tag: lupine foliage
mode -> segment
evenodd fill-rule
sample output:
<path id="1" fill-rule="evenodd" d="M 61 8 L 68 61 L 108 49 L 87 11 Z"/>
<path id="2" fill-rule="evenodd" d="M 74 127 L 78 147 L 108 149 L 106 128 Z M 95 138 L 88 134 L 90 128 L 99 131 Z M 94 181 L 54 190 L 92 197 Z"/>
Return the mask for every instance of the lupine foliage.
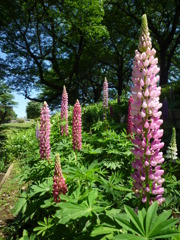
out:
<path id="1" fill-rule="evenodd" d="M 119 122 L 113 123 L 114 119 L 108 118 L 110 129 L 104 130 L 104 121 L 95 121 L 91 117 L 91 129 L 87 128 L 87 131 L 82 131 L 83 146 L 81 151 L 75 154 L 72 145 L 72 124 L 73 108 L 70 108 L 69 135 L 62 138 L 59 127 L 59 113 L 51 118 L 51 147 L 52 151 L 51 164 L 47 161 L 39 160 L 38 142 L 35 136 L 35 127 L 19 134 L 8 140 L 14 151 L 20 145 L 22 145 L 23 155 L 18 151 L 14 157 L 21 156 L 22 168 L 22 173 L 19 180 L 30 183 L 28 187 L 21 195 L 15 206 L 14 211 L 15 216 L 19 215 L 14 224 L 15 228 L 10 234 L 17 234 L 19 231 L 19 237 L 23 235 L 34 237 L 37 239 L 57 239 L 57 237 L 67 240 L 72 238 L 77 239 L 110 239 L 119 238 L 122 231 L 126 233 L 128 228 L 125 226 L 131 224 L 131 229 L 135 237 L 137 230 L 129 216 L 124 214 L 124 210 L 123 205 L 125 204 L 135 209 L 138 202 L 132 190 L 133 185 L 130 175 L 131 163 L 134 159 L 131 152 L 132 144 L 128 139 L 123 124 L 119 126 Z M 61 200 L 58 204 L 54 202 L 53 193 L 53 179 L 56 155 L 55 153 L 59 153 L 61 158 L 61 168 L 68 187 L 68 191 L 66 195 L 62 194 L 60 196 Z M 172 183 L 168 182 L 169 187 L 165 187 L 172 193 L 167 193 L 168 196 L 172 196 L 170 205 L 174 212 L 178 210 L 179 193 L 180 185 L 177 184 L 172 187 Z M 89 106 L 81 109 L 84 115 L 95 116 L 97 112 L 101 112 L 102 108 L 102 104 L 94 106 Z M 83 127 L 90 121 L 90 118 L 84 117 Z M 150 210 L 148 212 L 147 222 L 151 219 Z M 117 106 L 112 102 L 113 107 L 115 110 Z M 170 212 L 165 212 L 163 213 L 169 216 Z M 157 213 L 157 219 L 162 218 Z M 150 231 L 153 225 L 153 221 L 149 230 Z M 122 110 L 124 103 L 120 107 Z M 174 180 L 174 184 L 179 182 Z M 173 225 L 175 220 L 171 220 Z M 122 225 L 122 221 L 127 224 Z M 14 154 L 12 150 L 11 155 Z"/>

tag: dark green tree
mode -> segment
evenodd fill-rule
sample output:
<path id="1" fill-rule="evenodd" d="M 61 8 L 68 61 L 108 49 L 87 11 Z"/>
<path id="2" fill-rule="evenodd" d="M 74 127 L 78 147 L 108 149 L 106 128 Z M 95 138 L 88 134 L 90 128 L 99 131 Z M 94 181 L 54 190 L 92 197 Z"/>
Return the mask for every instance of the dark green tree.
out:
<path id="1" fill-rule="evenodd" d="M 13 102 L 14 97 L 11 93 L 11 92 L 8 86 L 1 80 L 0 81 L 0 124 L 7 122 L 17 117 L 13 109 L 13 105 L 14 106 L 18 104 L 14 101 Z"/>
<path id="2" fill-rule="evenodd" d="M 156 48 L 158 54 L 160 69 L 160 85 L 164 85 L 167 84 L 169 79 L 173 73 L 173 69 L 171 72 L 171 67 L 173 64 L 173 59 L 176 54 L 180 41 L 180 2 L 177 0 L 171 0 L 167 1 L 161 0 L 158 1 L 154 0 L 149 1 L 135 0 L 134 1 L 130 0 L 121 0 L 123 1 L 116 0 L 110 1 L 114 6 L 118 8 L 124 13 L 131 18 L 132 24 L 140 26 L 141 20 L 141 16 L 146 12 L 148 19 L 149 30 L 150 29 L 154 47 Z"/>
<path id="3" fill-rule="evenodd" d="M 29 102 L 28 103 L 26 107 L 26 110 L 27 118 L 32 119 L 40 117 L 40 115 L 42 104 L 38 102 L 31 101 Z"/>
<path id="4" fill-rule="evenodd" d="M 87 42 L 91 41 L 92 45 L 95 39 L 99 38 L 106 33 L 105 27 L 101 23 L 104 14 L 103 5 L 103 1 L 95 0 L 70 0 L 62 1 L 16 0 L 12 1 L 8 0 L 1 3 L 1 29 L 0 46 L 3 52 L 7 53 L 6 62 L 6 74 L 10 76 L 8 79 L 9 84 L 18 91 L 24 92 L 26 98 L 33 100 L 31 96 L 32 89 L 39 89 L 47 87 L 54 94 L 48 99 L 41 94 L 42 99 L 35 99 L 41 101 L 48 101 L 53 100 L 61 95 L 63 85 L 66 85 L 69 93 L 69 100 L 72 104 L 78 98 L 81 91 L 79 84 L 81 80 L 79 77 L 79 70 L 81 57 Z"/>

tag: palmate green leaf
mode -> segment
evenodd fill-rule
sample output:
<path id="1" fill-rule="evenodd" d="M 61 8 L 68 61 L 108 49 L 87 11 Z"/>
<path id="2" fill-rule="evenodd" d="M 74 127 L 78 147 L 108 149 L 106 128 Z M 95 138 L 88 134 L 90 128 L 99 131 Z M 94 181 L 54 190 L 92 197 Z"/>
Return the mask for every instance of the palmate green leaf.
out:
<path id="1" fill-rule="evenodd" d="M 126 212 L 128 216 L 132 222 L 136 227 L 141 235 L 145 235 L 144 227 L 139 220 L 136 214 L 133 210 L 133 209 L 125 205 L 125 207 L 124 207 Z"/>
<path id="2" fill-rule="evenodd" d="M 111 149 L 106 152 L 109 154 L 121 155 L 121 151 L 120 153 L 117 149 Z"/>
<path id="3" fill-rule="evenodd" d="M 40 193 L 40 196 L 42 196 L 46 193 L 49 192 L 53 183 L 53 180 L 51 179 L 46 179 L 44 182 L 38 185 L 32 185 L 31 188 L 30 197 L 32 197 L 37 194 Z"/>
<path id="4" fill-rule="evenodd" d="M 153 223 L 152 228 L 151 226 L 149 233 L 148 231 L 148 236 L 150 236 L 157 230 L 163 229 L 164 228 L 171 227 L 171 224 L 170 227 L 167 221 L 170 221 L 166 219 L 168 219 L 168 218 L 171 214 L 171 210 L 167 210 L 169 211 L 166 211 L 160 214 Z M 171 220 L 176 221 L 175 219 L 169 219 Z"/>
<path id="5" fill-rule="evenodd" d="M 68 196 L 61 194 L 60 198 L 62 199 L 60 200 L 67 201 L 73 203 L 77 203 L 78 201 L 78 199 L 70 198 L 70 196 Z M 73 191 L 73 193 L 74 193 L 74 192 Z M 56 205 L 57 205 L 57 204 L 56 203 Z"/>
<path id="6" fill-rule="evenodd" d="M 145 220 L 146 214 L 146 210 L 143 208 L 142 210 L 138 211 L 138 216 L 139 220 L 141 223 L 141 224 L 143 227 L 144 229 Z"/>
<path id="7" fill-rule="evenodd" d="M 47 224 L 44 222 L 38 221 L 38 225 L 45 227 L 46 227 Z M 41 227 L 40 226 L 40 228 L 41 228 Z"/>
<path id="8" fill-rule="evenodd" d="M 100 240 L 112 240 L 113 236 L 112 232 L 111 234 L 109 234 L 101 238 Z"/>
<path id="9" fill-rule="evenodd" d="M 121 218 L 122 217 L 114 216 L 115 221 L 122 227 L 126 230 L 131 232 L 135 234 L 139 234 L 139 230 L 138 232 L 135 228 L 134 230 L 134 227 L 130 222 L 126 220 Z"/>
<path id="10" fill-rule="evenodd" d="M 113 186 L 113 189 L 116 190 L 127 192 L 132 192 L 132 190 L 131 189 L 119 186 Z"/>
<path id="11" fill-rule="evenodd" d="M 87 206 L 84 202 L 80 204 L 70 203 L 66 202 L 66 203 L 61 202 L 63 203 L 60 203 L 61 209 L 62 210 L 58 210 L 55 215 L 58 219 L 60 219 L 59 223 L 64 224 L 68 223 L 71 220 L 80 219 L 78 218 L 84 217 L 88 217 L 91 213 L 92 209 L 87 207 Z"/>
<path id="12" fill-rule="evenodd" d="M 157 232 L 158 233 L 154 236 L 151 236 L 150 239 L 159 239 L 170 238 L 171 237 L 179 234 L 180 233 L 175 230 L 169 229 L 168 229 L 166 230 L 159 231 L 159 233 Z"/>
<path id="13" fill-rule="evenodd" d="M 177 235 L 171 239 L 174 240 L 180 240 L 180 226 L 179 224 L 178 231 L 178 235 Z"/>
<path id="14" fill-rule="evenodd" d="M 166 231 L 164 232 L 169 231 L 171 230 L 170 228 L 174 226 L 179 220 L 177 219 L 167 219 L 169 220 L 165 220 L 158 225 L 154 230 L 154 231 L 149 234 L 150 237 L 154 237 L 159 235 L 160 233 Z"/>
<path id="15" fill-rule="evenodd" d="M 56 212 L 55 216 L 59 219 L 60 219 L 59 223 L 64 224 L 68 223 L 71 219 L 72 220 L 78 219 L 82 217 L 86 217 L 91 216 L 92 212 L 97 213 L 103 212 L 104 208 L 99 206 L 94 205 L 96 199 L 98 195 L 98 193 L 97 189 L 92 190 L 94 191 L 89 192 L 89 194 L 84 196 L 86 197 L 83 199 L 88 199 L 81 203 L 77 203 L 73 202 L 69 197 L 70 202 L 63 202 L 59 203 L 59 206 L 62 208 Z M 77 188 L 77 195 L 79 190 Z"/>
<path id="16" fill-rule="evenodd" d="M 158 204 L 156 200 L 148 209 L 147 212 L 145 225 L 146 225 L 145 229 L 146 235 L 147 235 L 151 226 L 153 219 L 155 220 L 157 213 L 156 215 L 158 206 Z"/>
<path id="17" fill-rule="evenodd" d="M 145 237 L 141 236 L 136 236 L 132 234 L 120 234 L 112 238 L 112 240 L 119 240 L 117 239 L 126 240 L 149 240 Z"/>
<path id="18" fill-rule="evenodd" d="M 47 230 L 53 226 L 53 224 L 51 224 L 52 219 L 48 218 L 48 219 L 44 217 L 44 222 L 40 221 L 38 221 L 38 225 L 40 225 L 36 227 L 32 230 L 37 232 L 37 235 L 43 234 L 41 235 L 44 236 Z"/>
<path id="19" fill-rule="evenodd" d="M 89 193 L 88 198 L 88 203 L 90 208 L 92 208 L 94 203 L 95 203 L 95 199 L 97 198 L 98 194 L 98 193 L 97 189 L 95 189 Z"/>
<path id="20" fill-rule="evenodd" d="M 74 198 L 77 200 L 76 203 L 78 201 L 81 195 L 81 186 L 79 186 L 73 193 Z"/>
<path id="21" fill-rule="evenodd" d="M 56 203 L 52 200 L 54 199 L 48 199 L 43 202 L 45 203 L 40 206 L 42 208 L 48 208 L 54 205 L 55 207 Z"/>
<path id="22" fill-rule="evenodd" d="M 92 231 L 90 236 L 93 237 L 97 237 L 95 236 L 110 234 L 114 232 L 119 232 L 120 230 L 121 229 L 117 229 L 111 225 L 105 224 L 107 225 L 102 225 L 97 227 L 92 230 L 94 231 Z"/>
<path id="23" fill-rule="evenodd" d="M 100 154 L 102 153 L 102 149 L 100 148 L 96 148 L 98 149 L 92 149 L 88 151 L 88 153 L 93 155 Z"/>
<path id="24" fill-rule="evenodd" d="M 23 209 L 25 210 L 23 211 L 24 213 L 26 208 L 25 206 L 27 205 L 27 201 L 26 197 L 27 199 L 27 195 L 24 191 L 18 199 L 17 202 L 16 202 L 12 212 L 13 212 L 13 215 L 15 216 Z"/>

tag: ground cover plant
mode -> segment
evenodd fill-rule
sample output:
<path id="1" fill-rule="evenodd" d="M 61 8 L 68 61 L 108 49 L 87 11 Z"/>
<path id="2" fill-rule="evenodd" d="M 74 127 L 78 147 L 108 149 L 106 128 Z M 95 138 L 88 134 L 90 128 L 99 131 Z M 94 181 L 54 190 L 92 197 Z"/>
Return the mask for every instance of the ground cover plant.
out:
<path id="1" fill-rule="evenodd" d="M 17 123 L 11 123 L 1 124 L 0 127 L 0 157 L 1 155 L 0 164 L 0 172 L 6 172 L 10 164 L 14 159 L 9 155 L 7 157 L 6 153 L 8 152 L 8 149 L 3 147 L 4 146 L 3 142 L 8 138 L 9 139 L 17 139 L 20 133 L 20 135 L 21 135 L 20 131 L 23 129 L 27 129 L 34 125 L 34 122 L 32 121 L 28 122 L 25 122 L 21 123 L 15 122 Z M 8 143 L 8 139 L 6 145 L 8 145 L 10 149 L 11 148 L 10 144 L 9 146 Z M 20 144 L 19 146 L 19 152 L 20 150 Z M 14 150 L 17 151 L 17 150 L 18 149 Z"/>
<path id="2" fill-rule="evenodd" d="M 19 159 L 22 167 L 21 173 L 17 178 L 20 183 L 25 185 L 14 207 L 13 212 L 16 217 L 14 221 L 14 230 L 8 231 L 8 239 L 62 239 L 66 240 L 75 239 L 124 239 L 145 240 L 178 238 L 180 234 L 177 229 L 179 212 L 180 186 L 180 180 L 176 178 L 174 170 L 179 170 L 179 160 L 169 158 L 178 154 L 168 154 L 166 163 L 160 151 L 165 145 L 160 141 L 164 131 L 158 128 L 162 124 L 159 99 L 160 87 L 157 87 L 158 75 L 157 59 L 151 45 L 151 41 L 148 29 L 146 15 L 142 16 L 142 27 L 139 48 L 134 59 L 132 97 L 131 106 L 128 113 L 128 99 L 120 103 L 108 102 L 108 80 L 104 81 L 103 104 L 82 107 L 77 99 L 74 107 L 69 107 L 67 115 L 68 88 L 63 90 L 62 112 L 55 115 L 50 118 L 48 104 L 45 102 L 41 110 L 40 127 L 35 131 L 35 127 L 21 132 L 10 137 L 5 141 L 4 152 L 7 158 Z M 173 130 L 172 140 L 168 149 L 174 151 L 175 147 L 175 135 Z M 125 105 L 127 110 L 125 119 L 123 116 Z M 175 160 L 175 168 L 171 163 Z M 128 135 L 125 128 L 128 127 Z"/>

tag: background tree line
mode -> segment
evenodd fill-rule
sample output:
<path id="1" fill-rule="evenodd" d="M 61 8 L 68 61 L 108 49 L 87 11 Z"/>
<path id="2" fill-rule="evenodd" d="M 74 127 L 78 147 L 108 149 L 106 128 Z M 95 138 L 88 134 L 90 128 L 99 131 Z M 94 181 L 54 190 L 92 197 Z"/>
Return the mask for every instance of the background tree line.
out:
<path id="1" fill-rule="evenodd" d="M 179 79 L 179 69 L 180 63 L 178 57 L 180 34 L 180 3 L 176 0 L 171 0 L 167 1 L 161 0 L 158 1 L 124 0 L 49 0 L 2 0 L 0 4 L 0 50 L 6 54 L 6 59 L 0 59 L 1 70 L 2 69 L 0 73 L 8 85 L 13 89 L 23 94 L 27 98 L 39 102 L 48 101 L 53 109 L 59 104 L 63 86 L 66 85 L 69 95 L 69 101 L 72 105 L 77 98 L 86 103 L 95 102 L 100 101 L 104 77 L 106 76 L 109 83 L 110 93 L 112 97 L 118 96 L 119 102 L 123 91 L 128 91 L 130 86 L 132 61 L 134 56 L 134 51 L 137 47 L 141 19 L 141 15 L 145 13 L 147 14 L 153 45 L 156 48 L 161 70 L 160 75 L 160 85 L 164 85 L 171 81 L 175 81 Z M 32 90 L 37 90 L 41 92 L 36 99 L 32 97 Z"/>

